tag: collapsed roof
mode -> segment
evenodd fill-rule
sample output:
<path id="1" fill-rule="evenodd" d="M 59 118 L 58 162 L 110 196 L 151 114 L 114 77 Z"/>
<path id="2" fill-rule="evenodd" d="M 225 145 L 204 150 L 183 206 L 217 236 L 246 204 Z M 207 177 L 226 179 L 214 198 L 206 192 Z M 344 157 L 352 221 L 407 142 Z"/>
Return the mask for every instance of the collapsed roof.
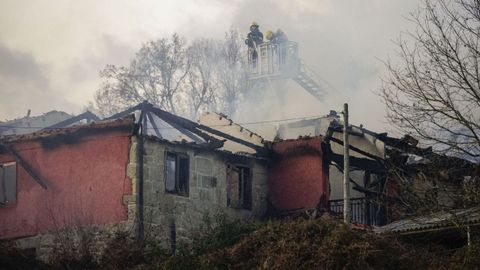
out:
<path id="1" fill-rule="evenodd" d="M 137 114 L 137 124 L 142 127 L 138 132 L 147 136 L 152 136 L 172 142 L 179 142 L 199 145 L 211 149 L 221 149 L 224 145 L 226 141 L 237 143 L 253 150 L 253 154 L 261 156 L 269 155 L 267 149 L 263 144 L 263 138 L 261 141 L 262 143 L 254 142 L 231 135 L 227 132 L 223 132 L 220 128 L 211 127 L 200 123 L 194 122 L 190 120 L 165 111 L 145 101 L 135 106 L 106 118 L 106 120 L 120 118 L 133 113 Z M 232 121 L 228 119 L 228 123 L 223 125 L 233 125 Z"/>

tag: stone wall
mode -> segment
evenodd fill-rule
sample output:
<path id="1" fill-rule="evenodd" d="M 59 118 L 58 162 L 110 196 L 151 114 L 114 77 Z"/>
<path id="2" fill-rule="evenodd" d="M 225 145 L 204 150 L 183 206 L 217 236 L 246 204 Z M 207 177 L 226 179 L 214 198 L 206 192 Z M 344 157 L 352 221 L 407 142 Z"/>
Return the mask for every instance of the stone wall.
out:
<path id="1" fill-rule="evenodd" d="M 227 206 L 227 164 L 233 164 L 238 165 L 238 159 L 233 160 L 227 154 L 216 151 L 210 151 L 199 149 L 184 145 L 149 140 L 145 144 L 144 169 L 144 197 L 145 231 L 146 237 L 154 237 L 165 247 L 171 247 L 173 237 L 176 243 L 189 243 L 192 234 L 199 229 L 204 222 L 204 216 L 221 212 L 233 219 L 260 219 L 266 211 L 267 203 L 267 174 L 266 165 L 259 161 L 252 158 L 242 158 L 239 164 L 251 168 L 252 174 L 252 210 L 234 209 Z M 165 155 L 166 151 L 185 154 L 189 157 L 189 195 L 185 196 L 167 193 L 165 189 L 164 169 Z"/>
<path id="2" fill-rule="evenodd" d="M 188 146 L 171 144 L 167 142 L 147 141 L 145 145 L 144 162 L 144 211 L 145 237 L 147 241 L 155 240 L 165 248 L 172 248 L 172 231 L 175 232 L 176 243 L 189 243 L 192 234 L 198 230 L 204 222 L 204 216 L 221 212 L 233 219 L 256 220 L 262 218 L 266 211 L 267 203 L 267 174 L 266 165 L 262 162 L 246 156 L 234 161 L 225 153 L 195 149 Z M 137 137 L 132 137 L 129 154 L 129 162 L 126 169 L 127 176 L 131 179 L 132 187 L 132 195 L 123 195 L 123 204 L 127 205 L 128 213 L 127 220 L 112 224 L 77 226 L 64 229 L 53 230 L 34 236 L 13 240 L 17 247 L 21 249 L 35 249 L 36 256 L 42 260 L 47 261 L 59 251 L 68 248 L 77 248 L 83 244 L 82 236 L 87 235 L 91 251 L 96 258 L 100 255 L 108 243 L 117 232 L 128 232 L 134 238 L 138 219 L 138 146 L 138 141 Z M 248 210 L 231 208 L 227 206 L 227 184 L 226 177 L 228 164 L 240 165 L 250 167 L 252 171 L 252 209 Z M 164 178 L 164 160 L 166 151 L 186 154 L 189 158 L 189 197 L 166 193 Z"/>

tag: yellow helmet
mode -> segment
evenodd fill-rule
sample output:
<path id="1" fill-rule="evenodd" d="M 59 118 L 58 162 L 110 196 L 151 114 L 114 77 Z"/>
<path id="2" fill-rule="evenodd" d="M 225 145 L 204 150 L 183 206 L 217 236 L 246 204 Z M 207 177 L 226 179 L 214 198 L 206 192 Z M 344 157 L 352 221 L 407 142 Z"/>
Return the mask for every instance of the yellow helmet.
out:
<path id="1" fill-rule="evenodd" d="M 273 37 L 273 32 L 270 30 L 268 30 L 265 34 L 265 36 L 267 40 L 271 40 Z"/>
<path id="2" fill-rule="evenodd" d="M 259 27 L 258 23 L 255 21 L 253 21 L 251 25 L 252 26 Z"/>

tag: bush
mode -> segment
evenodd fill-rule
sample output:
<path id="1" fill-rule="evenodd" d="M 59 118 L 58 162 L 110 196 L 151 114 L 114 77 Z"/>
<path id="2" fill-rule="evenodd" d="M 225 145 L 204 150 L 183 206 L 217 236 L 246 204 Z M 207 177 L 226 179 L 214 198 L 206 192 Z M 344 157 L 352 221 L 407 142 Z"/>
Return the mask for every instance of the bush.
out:
<path id="1" fill-rule="evenodd" d="M 133 238 L 131 236 L 128 232 L 117 232 L 113 238 L 109 241 L 99 261 L 99 269 L 127 269 L 132 268 L 135 266 L 146 262 L 147 253 L 145 247 L 144 243 Z"/>
<path id="2" fill-rule="evenodd" d="M 270 222 L 241 241 L 237 244 L 230 248 L 221 250 L 202 256 L 201 262 L 210 268 L 223 269 L 420 269 L 428 267 L 428 261 L 423 253 L 418 252 L 413 248 L 402 244 L 392 237 L 378 236 L 370 233 L 353 230 L 342 224 L 333 221 L 323 220 L 291 219 L 293 220 Z"/>
<path id="3" fill-rule="evenodd" d="M 35 259 L 34 256 L 30 256 L 33 254 L 27 254 L 23 251 L 16 248 L 11 242 L 7 241 L 0 241 L 0 269 L 20 270 L 27 269 L 37 270 L 50 269 L 47 265 Z"/>
<path id="4" fill-rule="evenodd" d="M 455 252 L 452 258 L 451 262 L 449 266 L 450 269 L 478 269 L 480 266 L 480 243 L 477 242 L 472 244 L 471 246 L 466 246 L 462 248 Z"/>
<path id="5" fill-rule="evenodd" d="M 193 235 L 192 250 L 191 250 L 194 255 L 202 255 L 212 251 L 218 250 L 232 246 L 244 237 L 259 228 L 258 224 L 246 222 L 241 220 L 230 220 L 224 213 L 218 212 L 212 216 L 206 215 L 204 216 L 203 225 L 199 232 Z"/>

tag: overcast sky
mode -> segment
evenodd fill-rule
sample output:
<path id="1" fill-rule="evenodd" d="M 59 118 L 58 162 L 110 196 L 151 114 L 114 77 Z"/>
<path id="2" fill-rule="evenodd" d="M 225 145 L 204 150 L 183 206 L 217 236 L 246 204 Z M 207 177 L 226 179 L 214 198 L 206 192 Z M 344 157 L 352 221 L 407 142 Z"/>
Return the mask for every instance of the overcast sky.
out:
<path id="1" fill-rule="evenodd" d="M 354 124 L 363 124 L 375 130 L 384 129 L 385 109 L 379 98 L 371 92 L 379 88 L 384 68 L 380 60 L 395 54 L 395 47 L 392 41 L 397 38 L 400 32 L 414 27 L 403 18 L 419 5 L 419 0 L 247 0 L 222 1 L 216 0 L 143 0 L 129 1 L 123 0 L 101 1 L 97 0 L 65 1 L 37 0 L 33 1 L 1 0 L 0 8 L 0 120 L 24 116 L 29 108 L 34 116 L 52 110 L 60 110 L 75 114 L 80 113 L 99 87 L 99 71 L 107 64 L 125 65 L 143 42 L 167 36 L 177 31 L 189 40 L 199 37 L 222 38 L 230 26 L 237 28 L 245 35 L 252 20 L 258 21 L 262 30 L 282 28 L 291 40 L 299 42 L 301 58 L 319 75 L 329 95 L 327 101 L 320 103 L 292 83 L 287 83 L 279 97 L 269 94 L 272 102 L 254 104 L 256 109 L 234 117 L 241 121 L 247 121 L 255 116 L 256 120 L 286 118 L 325 114 L 331 109 L 340 110 L 343 103 L 348 101 Z"/>

